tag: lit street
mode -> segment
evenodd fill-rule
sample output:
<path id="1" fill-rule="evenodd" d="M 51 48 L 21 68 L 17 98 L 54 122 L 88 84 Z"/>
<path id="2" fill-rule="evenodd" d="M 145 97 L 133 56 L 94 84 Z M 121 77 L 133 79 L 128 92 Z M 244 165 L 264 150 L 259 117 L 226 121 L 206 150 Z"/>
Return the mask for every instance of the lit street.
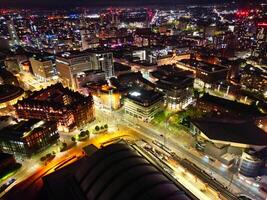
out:
<path id="1" fill-rule="evenodd" d="M 267 0 L 193 0 L 151 0 L 147 1 L 125 0 L 40 1 L 32 0 L 0 0 L 0 200 L 187 200 L 267 200 Z"/>
<path id="2" fill-rule="evenodd" d="M 178 155 L 182 158 L 187 158 L 193 163 L 194 163 L 208 173 L 212 174 L 212 176 L 222 183 L 230 188 L 236 194 L 247 194 L 253 197 L 253 198 L 262 199 L 265 197 L 258 196 L 263 193 L 259 193 L 258 189 L 250 186 L 243 182 L 241 182 L 239 178 L 234 175 L 231 185 L 230 183 L 233 175 L 221 166 L 215 166 L 211 163 L 209 161 L 205 161 L 204 157 L 199 155 L 192 147 L 189 149 L 184 147 L 189 145 L 187 141 L 188 139 L 184 140 L 182 135 L 178 136 L 179 138 L 176 137 L 171 133 L 167 130 L 162 129 L 165 133 L 163 134 L 166 139 L 166 146 L 173 150 Z M 141 138 L 149 138 L 152 140 L 157 140 L 164 144 L 164 139 L 161 132 L 156 131 L 158 127 L 153 127 L 153 125 L 146 123 L 141 122 L 126 116 L 121 111 L 115 116 L 121 119 L 116 121 L 124 124 L 128 127 L 134 130 L 139 133 Z"/>

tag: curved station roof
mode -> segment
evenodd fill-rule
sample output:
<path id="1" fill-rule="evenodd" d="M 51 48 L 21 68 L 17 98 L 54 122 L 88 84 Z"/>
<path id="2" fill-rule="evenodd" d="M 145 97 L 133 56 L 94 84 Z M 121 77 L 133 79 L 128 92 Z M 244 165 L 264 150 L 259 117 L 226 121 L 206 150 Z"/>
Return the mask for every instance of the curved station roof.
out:
<path id="1" fill-rule="evenodd" d="M 119 144 L 113 144 L 96 151 L 93 155 L 79 161 L 80 162 L 76 167 L 73 174 L 63 175 L 60 170 L 44 178 L 46 199 L 66 199 L 101 200 L 182 200 L 190 200 L 191 198 L 180 188 L 159 171 L 159 170 L 148 162 L 148 161 L 127 145 L 118 143 Z M 65 180 L 61 179 L 65 176 Z"/>

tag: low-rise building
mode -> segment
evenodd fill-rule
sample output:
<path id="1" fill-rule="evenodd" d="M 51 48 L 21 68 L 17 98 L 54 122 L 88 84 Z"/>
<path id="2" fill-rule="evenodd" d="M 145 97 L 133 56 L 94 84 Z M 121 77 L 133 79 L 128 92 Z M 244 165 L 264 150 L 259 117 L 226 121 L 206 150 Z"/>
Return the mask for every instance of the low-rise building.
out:
<path id="1" fill-rule="evenodd" d="M 76 79 L 75 80 L 77 88 L 78 91 L 82 91 L 88 82 L 98 82 L 105 81 L 105 73 L 103 71 L 99 70 L 91 70 L 87 71 L 81 72 L 76 75 Z"/>
<path id="2" fill-rule="evenodd" d="M 253 120 L 231 119 L 227 119 L 219 118 L 212 117 L 214 118 L 208 118 L 192 119 L 190 126 L 190 131 L 193 135 L 197 135 L 201 137 L 205 140 L 217 144 L 223 144 L 235 147 L 242 148 L 250 148 L 252 147 L 261 149 L 267 146 L 267 137 L 266 132 L 255 125 Z"/>
<path id="3" fill-rule="evenodd" d="M 238 170 L 240 174 L 245 176 L 248 177 L 258 177 L 256 176 L 260 175 L 260 171 L 262 168 L 264 164 L 263 158 L 262 160 L 258 155 L 257 157 L 257 151 L 256 151 L 252 149 L 248 149 L 243 152 Z"/>
<path id="4" fill-rule="evenodd" d="M 157 90 L 164 93 L 164 104 L 168 109 L 175 110 L 179 110 L 184 108 L 192 102 L 193 98 L 193 83 L 194 79 L 192 77 L 190 72 L 185 72 L 187 71 L 180 70 L 171 66 L 163 66 L 158 70 L 150 73 L 152 77 L 153 80 L 157 80 L 155 82 L 155 86 Z"/>
<path id="5" fill-rule="evenodd" d="M 207 157 L 211 157 L 220 161 L 224 167 L 230 167 L 235 165 L 239 162 L 238 170 L 241 175 L 249 177 L 255 177 L 261 175 L 264 167 L 264 159 L 261 152 L 265 150 L 267 146 L 267 136 L 265 131 L 257 127 L 253 121 L 245 120 L 224 119 L 216 118 L 205 118 L 200 119 L 191 120 L 190 131 L 196 138 L 196 147 L 197 149 L 206 153 Z"/>
<path id="6" fill-rule="evenodd" d="M 50 121 L 56 121 L 60 130 L 68 131 L 73 128 L 82 126 L 94 120 L 94 109 L 93 98 L 91 94 L 88 94 L 88 96 L 85 96 L 79 93 L 63 87 L 59 82 L 58 84 L 52 85 L 42 90 L 33 92 L 29 97 L 18 102 L 15 106 L 17 115 L 19 118 L 30 119 L 40 119 Z"/>
<path id="7" fill-rule="evenodd" d="M 125 113 L 131 116 L 141 120 L 147 122 L 151 121 L 154 117 L 155 114 L 160 111 L 163 104 L 163 94 L 154 91 L 141 88 L 136 88 L 131 90 L 125 98 L 124 104 L 125 108 Z"/>
<path id="8" fill-rule="evenodd" d="M 28 60 L 30 61 L 33 73 L 36 77 L 42 80 L 46 80 L 50 79 L 54 76 L 56 75 L 55 65 L 53 60 L 50 55 L 50 57 L 48 56 L 36 55 L 32 57 Z"/>
<path id="9" fill-rule="evenodd" d="M 223 154 L 220 158 L 221 163 L 225 166 L 227 167 L 231 167 L 234 163 L 235 164 L 236 159 L 234 154 L 226 153 L 227 154 Z"/>
<path id="10" fill-rule="evenodd" d="M 207 88 L 211 87 L 210 85 L 218 82 L 225 81 L 226 81 L 227 76 L 229 68 L 219 65 L 212 64 L 205 62 L 201 61 L 192 59 L 183 59 L 177 63 L 177 67 L 188 70 L 194 72 L 195 76 L 195 80 L 194 87 L 197 88 Z"/>
<path id="11" fill-rule="evenodd" d="M 102 87 L 94 91 L 93 96 L 95 105 L 109 110 L 116 110 L 120 108 L 121 106 L 121 98 L 122 96 L 120 92 L 115 88 L 111 87 L 107 85 L 102 85 Z"/>
<path id="12" fill-rule="evenodd" d="M 104 51 L 97 51 L 90 50 L 81 52 L 77 51 L 67 52 L 60 54 L 58 54 L 56 60 L 56 68 L 64 86 L 67 86 L 72 89 L 77 90 L 78 87 L 77 82 L 77 76 L 78 78 L 80 73 L 92 70 L 100 70 L 104 72 L 106 78 L 110 78 L 110 77 L 114 76 L 113 54 L 112 52 Z"/>
<path id="13" fill-rule="evenodd" d="M 265 115 L 255 106 L 244 104 L 239 102 L 226 99 L 211 95 L 205 93 L 201 98 L 197 99 L 196 103 L 196 107 L 202 110 L 203 112 L 208 113 L 216 113 L 219 115 L 234 117 L 261 117 Z"/>
<path id="14" fill-rule="evenodd" d="M 252 65 L 248 65 L 244 67 L 241 73 L 240 84 L 246 89 L 264 93 L 267 92 L 267 72 L 265 72 L 259 68 L 253 67 Z"/>
<path id="15" fill-rule="evenodd" d="M 30 155 L 40 151 L 44 149 L 48 146 L 54 143 L 58 140 L 59 136 L 57 129 L 57 126 L 55 122 L 47 122 L 40 120 L 32 119 L 18 122 L 14 124 L 3 127 L 0 131 L 0 147 L 3 152 L 12 153 L 17 153 L 26 155 Z"/>

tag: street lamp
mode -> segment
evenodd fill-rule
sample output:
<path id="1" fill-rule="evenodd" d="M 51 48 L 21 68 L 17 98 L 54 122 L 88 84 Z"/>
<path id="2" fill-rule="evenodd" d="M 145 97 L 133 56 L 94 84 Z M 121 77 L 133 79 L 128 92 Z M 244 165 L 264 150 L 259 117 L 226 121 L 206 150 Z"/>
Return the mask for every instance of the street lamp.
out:
<path id="1" fill-rule="evenodd" d="M 166 138 L 163 134 L 159 135 L 163 138 L 163 143 L 165 147 L 166 145 L 165 146 L 166 143 Z"/>
<path id="2" fill-rule="evenodd" d="M 112 110 L 112 102 L 113 104 L 112 100 L 113 94 L 113 89 L 112 89 L 110 90 L 109 91 L 109 102 L 110 106 L 109 104 L 110 108 L 110 113 Z"/>
<path id="3" fill-rule="evenodd" d="M 162 133 L 161 137 L 163 137 L 164 141 L 164 146 L 166 146 L 166 136 L 167 132 L 165 132 L 169 129 L 167 127 L 170 117 L 168 117 L 165 121 L 164 126 L 165 124 L 164 136 Z"/>
<path id="4" fill-rule="evenodd" d="M 233 181 L 234 177 L 234 172 L 232 172 L 232 174 L 228 188 L 230 188 L 231 185 Z M 237 165 L 238 161 L 238 159 L 235 159 L 233 166 L 234 167 Z"/>

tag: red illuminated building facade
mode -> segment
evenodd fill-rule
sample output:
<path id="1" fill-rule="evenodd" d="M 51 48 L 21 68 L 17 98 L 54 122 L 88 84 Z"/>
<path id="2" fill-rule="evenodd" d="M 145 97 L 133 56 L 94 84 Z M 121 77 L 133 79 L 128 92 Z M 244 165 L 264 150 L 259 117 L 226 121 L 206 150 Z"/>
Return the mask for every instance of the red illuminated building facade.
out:
<path id="1" fill-rule="evenodd" d="M 236 16 L 239 17 L 248 17 L 250 13 L 249 12 L 248 10 L 239 10 L 236 12 Z"/>
<path id="2" fill-rule="evenodd" d="M 53 85 L 39 91 L 33 92 L 28 98 L 18 102 L 15 106 L 17 114 L 19 118 L 31 119 L 41 119 L 49 121 L 56 121 L 58 126 L 59 130 L 69 131 L 75 127 L 79 127 L 85 124 L 94 120 L 94 110 L 93 99 L 90 93 L 88 97 L 86 97 L 79 93 L 63 87 L 60 83 Z"/>

